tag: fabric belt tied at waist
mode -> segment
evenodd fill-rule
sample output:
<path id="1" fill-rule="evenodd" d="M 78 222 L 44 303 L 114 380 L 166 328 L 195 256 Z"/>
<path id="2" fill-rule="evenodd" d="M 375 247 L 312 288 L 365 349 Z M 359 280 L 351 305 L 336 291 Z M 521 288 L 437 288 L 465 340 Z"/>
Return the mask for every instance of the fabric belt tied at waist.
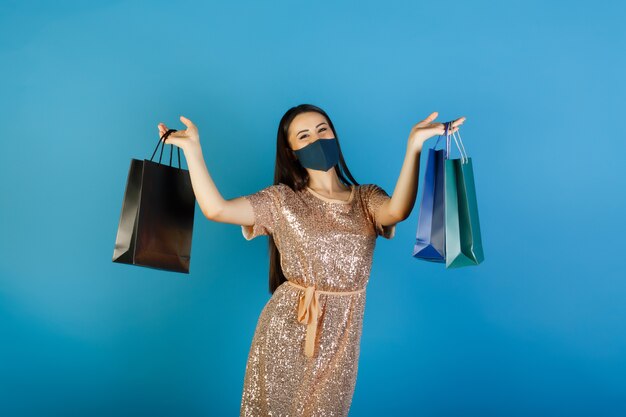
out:
<path id="1" fill-rule="evenodd" d="M 305 355 L 309 357 L 313 357 L 313 355 L 318 319 L 321 315 L 321 311 L 319 307 L 319 294 L 345 295 L 361 293 L 365 291 L 365 288 L 353 291 L 332 291 L 316 290 L 315 286 L 311 286 L 305 287 L 288 280 L 287 282 L 294 287 L 305 290 L 304 294 L 300 296 L 298 307 L 297 317 L 299 322 L 307 325 L 305 341 Z"/>

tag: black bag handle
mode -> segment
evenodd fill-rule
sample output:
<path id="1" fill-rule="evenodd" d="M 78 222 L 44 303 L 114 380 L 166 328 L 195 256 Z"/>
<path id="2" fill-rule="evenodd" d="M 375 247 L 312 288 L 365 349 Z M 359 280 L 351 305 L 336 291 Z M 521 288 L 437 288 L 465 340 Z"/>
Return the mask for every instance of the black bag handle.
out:
<path id="1" fill-rule="evenodd" d="M 164 133 L 160 138 L 150 160 L 151 162 L 154 157 L 158 148 L 162 144 L 159 160 L 159 164 L 161 164 L 161 160 L 163 152 L 165 145 L 165 141 L 170 134 L 177 131 L 176 129 L 170 129 Z M 170 160 L 169 165 L 171 168 L 172 164 L 173 144 L 170 144 Z M 181 170 L 180 155 L 180 147 L 177 147 L 178 153 L 178 169 Z"/>

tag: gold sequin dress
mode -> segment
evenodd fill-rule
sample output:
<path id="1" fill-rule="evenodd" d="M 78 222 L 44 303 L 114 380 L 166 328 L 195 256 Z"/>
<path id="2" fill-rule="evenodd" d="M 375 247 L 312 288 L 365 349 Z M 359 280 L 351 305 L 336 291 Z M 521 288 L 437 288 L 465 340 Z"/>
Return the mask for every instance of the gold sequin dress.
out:
<path id="1" fill-rule="evenodd" d="M 280 254 L 282 270 L 287 280 L 277 288 L 260 313 L 246 365 L 240 414 L 247 417 L 270 416 L 292 417 L 301 416 L 347 416 L 355 389 L 367 284 L 369 279 L 376 237 L 393 238 L 396 225 L 382 226 L 374 217 L 375 209 L 390 197 L 382 188 L 374 184 L 353 185 L 349 199 L 344 201 L 327 198 L 307 187 L 297 192 L 281 182 L 245 196 L 253 206 L 255 218 L 254 226 L 242 226 L 243 237 L 248 240 L 261 235 L 272 235 Z"/>

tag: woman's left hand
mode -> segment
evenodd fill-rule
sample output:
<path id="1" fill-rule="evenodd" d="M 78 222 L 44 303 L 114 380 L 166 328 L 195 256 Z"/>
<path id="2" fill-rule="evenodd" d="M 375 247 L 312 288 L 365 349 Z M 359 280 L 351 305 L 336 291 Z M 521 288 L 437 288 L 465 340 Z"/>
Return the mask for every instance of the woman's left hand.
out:
<path id="1" fill-rule="evenodd" d="M 197 126 L 189 119 L 181 115 L 180 118 L 181 122 L 186 125 L 187 129 L 183 130 L 179 130 L 172 132 L 169 136 L 165 138 L 165 145 L 172 144 L 186 151 L 192 147 L 199 147 L 200 145 L 199 132 Z M 170 129 L 162 122 L 158 124 L 159 134 L 161 138 Z"/>
<path id="2" fill-rule="evenodd" d="M 427 118 L 413 126 L 410 133 L 408 146 L 410 150 L 417 152 L 421 152 L 424 142 L 432 137 L 436 135 L 443 135 L 445 132 L 445 127 L 444 123 L 434 122 L 432 121 L 438 116 L 438 112 L 432 112 Z M 463 124 L 466 118 L 465 117 L 461 117 L 451 122 L 448 132 L 450 134 L 455 132 L 458 130 L 459 126 Z"/>

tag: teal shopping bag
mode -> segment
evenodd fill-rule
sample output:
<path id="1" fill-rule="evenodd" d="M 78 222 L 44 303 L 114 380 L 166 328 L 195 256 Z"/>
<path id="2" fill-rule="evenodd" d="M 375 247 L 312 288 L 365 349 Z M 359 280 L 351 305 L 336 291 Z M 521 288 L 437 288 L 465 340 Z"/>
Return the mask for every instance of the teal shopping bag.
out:
<path id="1" fill-rule="evenodd" d="M 447 144 L 444 181 L 445 195 L 446 268 L 454 268 L 480 264 L 484 259 L 477 202 L 472 160 L 467 156 L 459 133 L 458 140 L 454 133 L 447 136 Z M 450 159 L 450 136 L 452 136 L 461 154 L 460 158 Z"/>

